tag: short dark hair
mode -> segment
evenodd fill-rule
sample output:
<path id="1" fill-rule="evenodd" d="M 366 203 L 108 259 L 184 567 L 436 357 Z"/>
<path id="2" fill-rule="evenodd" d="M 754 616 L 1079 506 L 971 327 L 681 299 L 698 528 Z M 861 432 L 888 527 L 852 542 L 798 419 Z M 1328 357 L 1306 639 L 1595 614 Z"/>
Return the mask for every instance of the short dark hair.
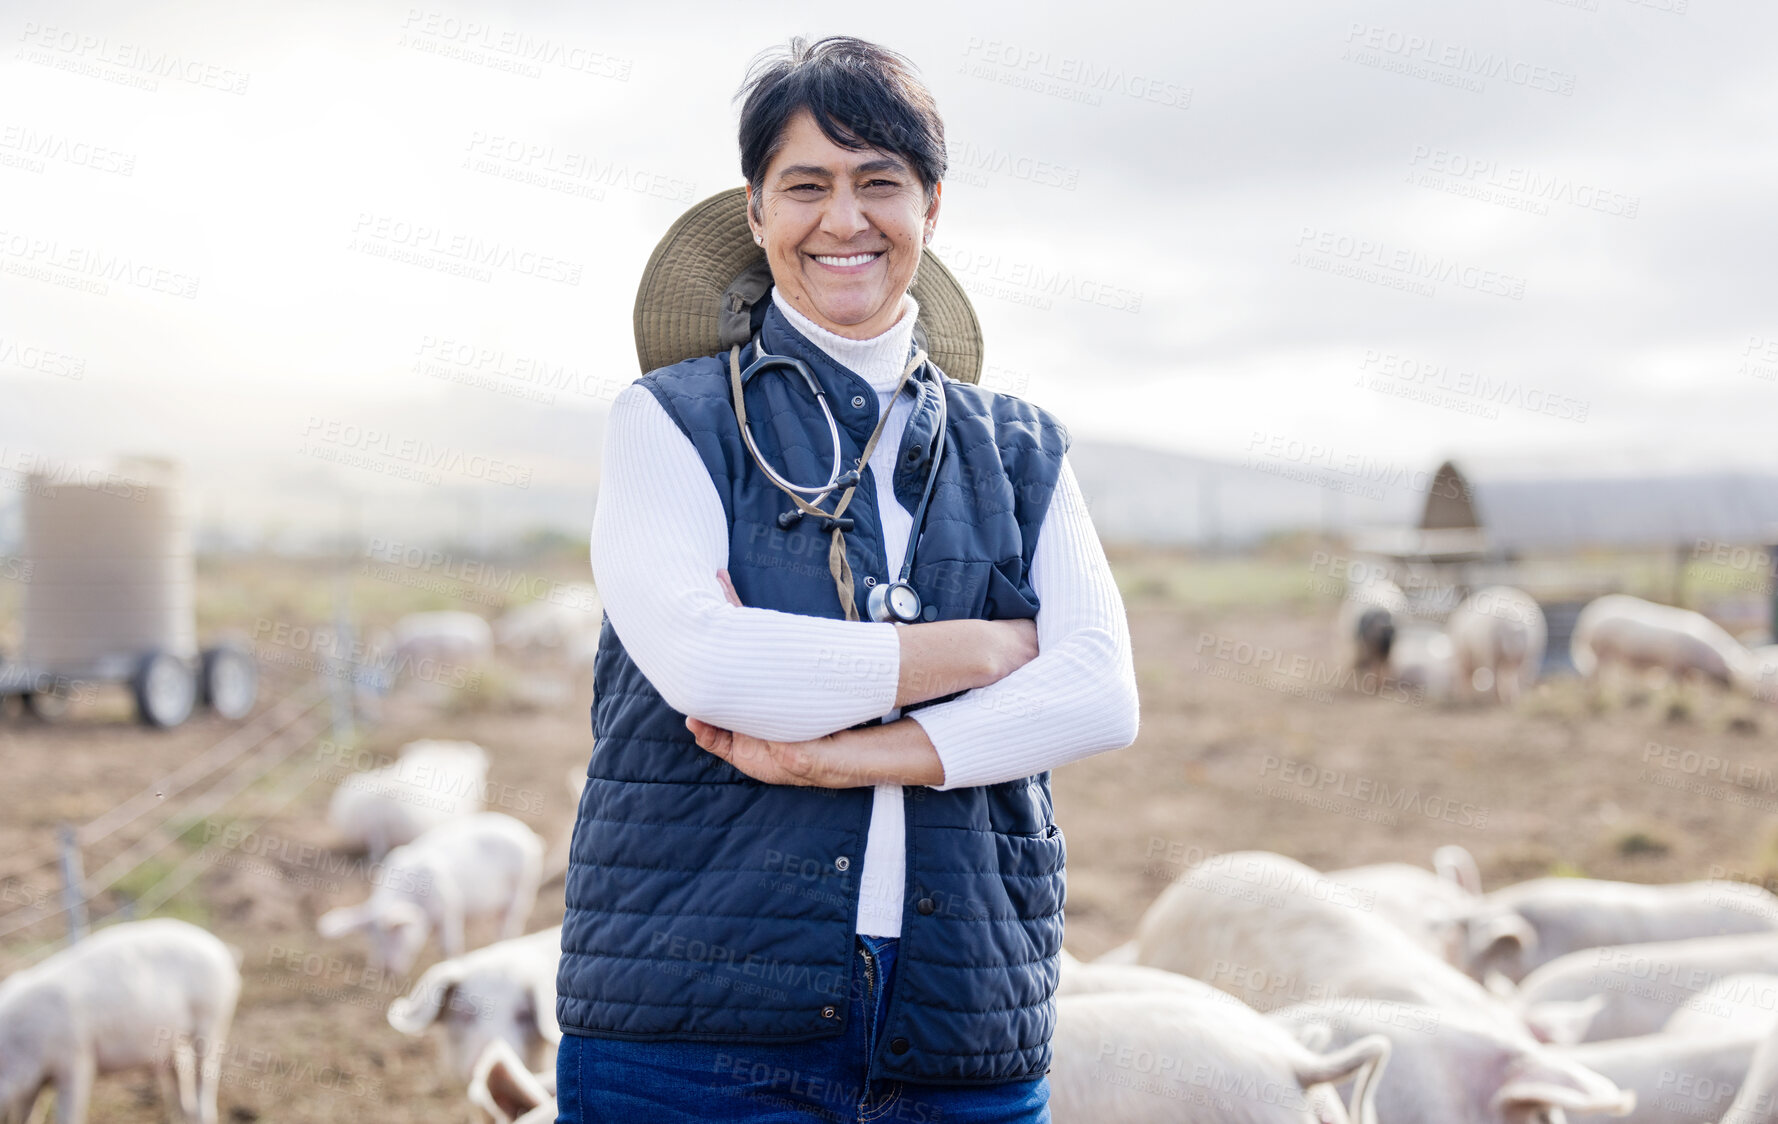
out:
<path id="1" fill-rule="evenodd" d="M 796 113 L 806 108 L 828 139 L 847 149 L 874 148 L 893 153 L 908 161 L 930 200 L 947 167 L 943 127 L 933 95 L 917 77 L 912 62 L 894 51 L 855 37 L 831 36 L 812 43 L 798 35 L 784 48 L 769 49 L 756 57 L 736 100 L 745 97 L 738 128 L 742 171 L 758 202 L 768 166 L 781 148 L 785 126 Z"/>

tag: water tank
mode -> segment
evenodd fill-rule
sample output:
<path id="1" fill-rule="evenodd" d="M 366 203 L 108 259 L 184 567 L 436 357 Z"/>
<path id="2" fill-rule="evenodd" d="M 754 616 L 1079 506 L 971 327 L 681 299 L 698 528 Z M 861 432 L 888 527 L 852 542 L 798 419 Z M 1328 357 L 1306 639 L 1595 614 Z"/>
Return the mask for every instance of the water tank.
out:
<path id="1" fill-rule="evenodd" d="M 23 505 L 22 556 L 32 566 L 24 594 L 22 654 L 26 662 L 44 670 L 71 673 L 158 647 L 180 657 L 196 656 L 191 520 L 180 465 L 164 458 L 125 457 L 108 464 L 61 462 L 27 474 Z"/>

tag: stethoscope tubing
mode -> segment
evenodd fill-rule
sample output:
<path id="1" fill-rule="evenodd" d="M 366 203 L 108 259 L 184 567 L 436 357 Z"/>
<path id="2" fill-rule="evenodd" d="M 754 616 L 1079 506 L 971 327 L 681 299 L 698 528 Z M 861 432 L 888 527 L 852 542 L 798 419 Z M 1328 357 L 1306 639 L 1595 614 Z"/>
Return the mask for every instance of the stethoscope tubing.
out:
<path id="1" fill-rule="evenodd" d="M 768 354 L 756 336 L 754 340 L 755 358 L 741 374 L 741 390 L 754 375 L 772 368 L 790 368 L 801 376 L 822 410 L 829 432 L 833 458 L 828 482 L 818 487 L 794 484 L 769 465 L 754 440 L 750 426 L 744 423 L 740 427 L 742 437 L 755 463 L 768 478 L 785 491 L 813 497 L 809 502 L 817 506 L 837 488 L 854 483 L 858 474 L 854 472 L 841 473 L 841 449 L 837 421 L 824 392 L 804 363 L 792 357 Z M 885 610 L 889 615 L 877 619 L 894 619 L 907 623 L 919 619 L 924 606 L 909 580 L 926 512 L 943 461 L 948 412 L 948 404 L 943 386 L 936 380 L 930 380 L 937 395 L 937 426 L 926 480 L 917 509 L 913 512 L 908 541 L 897 580 L 873 591 L 873 610 L 879 599 L 888 605 L 887 596 L 895 587 L 904 587 L 914 598 L 913 617 L 904 619 L 891 609 Z"/>
<path id="2" fill-rule="evenodd" d="M 756 358 L 742 374 L 743 384 L 758 372 L 775 367 L 788 367 L 801 375 L 821 408 L 830 434 L 830 446 L 833 452 L 829 478 L 825 484 L 816 486 L 799 485 L 787 479 L 770 466 L 755 443 L 750 426 L 741 426 L 742 437 L 755 462 L 766 476 L 782 489 L 811 497 L 811 503 L 818 505 L 842 483 L 841 445 L 836 418 L 824 392 L 804 365 L 794 358 L 766 353 L 756 340 Z"/>

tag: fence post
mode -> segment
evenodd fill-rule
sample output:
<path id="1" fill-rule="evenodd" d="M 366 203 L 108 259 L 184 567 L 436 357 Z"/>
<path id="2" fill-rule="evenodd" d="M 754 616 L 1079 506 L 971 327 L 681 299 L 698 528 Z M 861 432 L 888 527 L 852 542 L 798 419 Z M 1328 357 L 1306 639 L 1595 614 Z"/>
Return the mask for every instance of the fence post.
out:
<path id="1" fill-rule="evenodd" d="M 62 896 L 63 906 L 68 918 L 70 945 L 77 943 L 87 935 L 87 916 L 82 863 L 75 830 L 70 824 L 64 823 L 59 826 L 60 852 L 60 866 L 63 883 Z"/>
<path id="2" fill-rule="evenodd" d="M 331 668 L 332 736 L 336 745 L 344 746 L 351 740 L 354 726 L 353 697 L 357 670 L 353 652 L 353 638 L 346 607 L 345 579 L 341 576 L 336 576 L 334 587 L 333 649 L 329 659 Z"/>

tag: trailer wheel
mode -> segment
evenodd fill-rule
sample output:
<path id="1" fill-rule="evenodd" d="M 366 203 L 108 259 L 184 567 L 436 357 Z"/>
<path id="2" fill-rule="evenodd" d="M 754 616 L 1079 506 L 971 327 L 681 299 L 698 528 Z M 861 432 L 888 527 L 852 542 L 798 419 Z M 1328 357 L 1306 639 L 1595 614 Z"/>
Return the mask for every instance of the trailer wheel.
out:
<path id="1" fill-rule="evenodd" d="M 46 690 L 24 692 L 21 697 L 24 709 L 40 721 L 50 723 L 57 722 L 66 716 L 71 706 L 72 696 L 68 691 L 52 687 Z"/>
<path id="2" fill-rule="evenodd" d="M 257 666 L 251 655 L 236 647 L 221 645 L 202 652 L 199 681 L 201 701 L 225 719 L 236 720 L 244 717 L 251 711 L 257 695 Z"/>
<path id="3" fill-rule="evenodd" d="M 186 662 L 166 651 L 156 649 L 141 658 L 131 682 L 139 720 L 150 727 L 164 728 L 177 726 L 189 718 L 196 700 L 197 682 Z"/>

